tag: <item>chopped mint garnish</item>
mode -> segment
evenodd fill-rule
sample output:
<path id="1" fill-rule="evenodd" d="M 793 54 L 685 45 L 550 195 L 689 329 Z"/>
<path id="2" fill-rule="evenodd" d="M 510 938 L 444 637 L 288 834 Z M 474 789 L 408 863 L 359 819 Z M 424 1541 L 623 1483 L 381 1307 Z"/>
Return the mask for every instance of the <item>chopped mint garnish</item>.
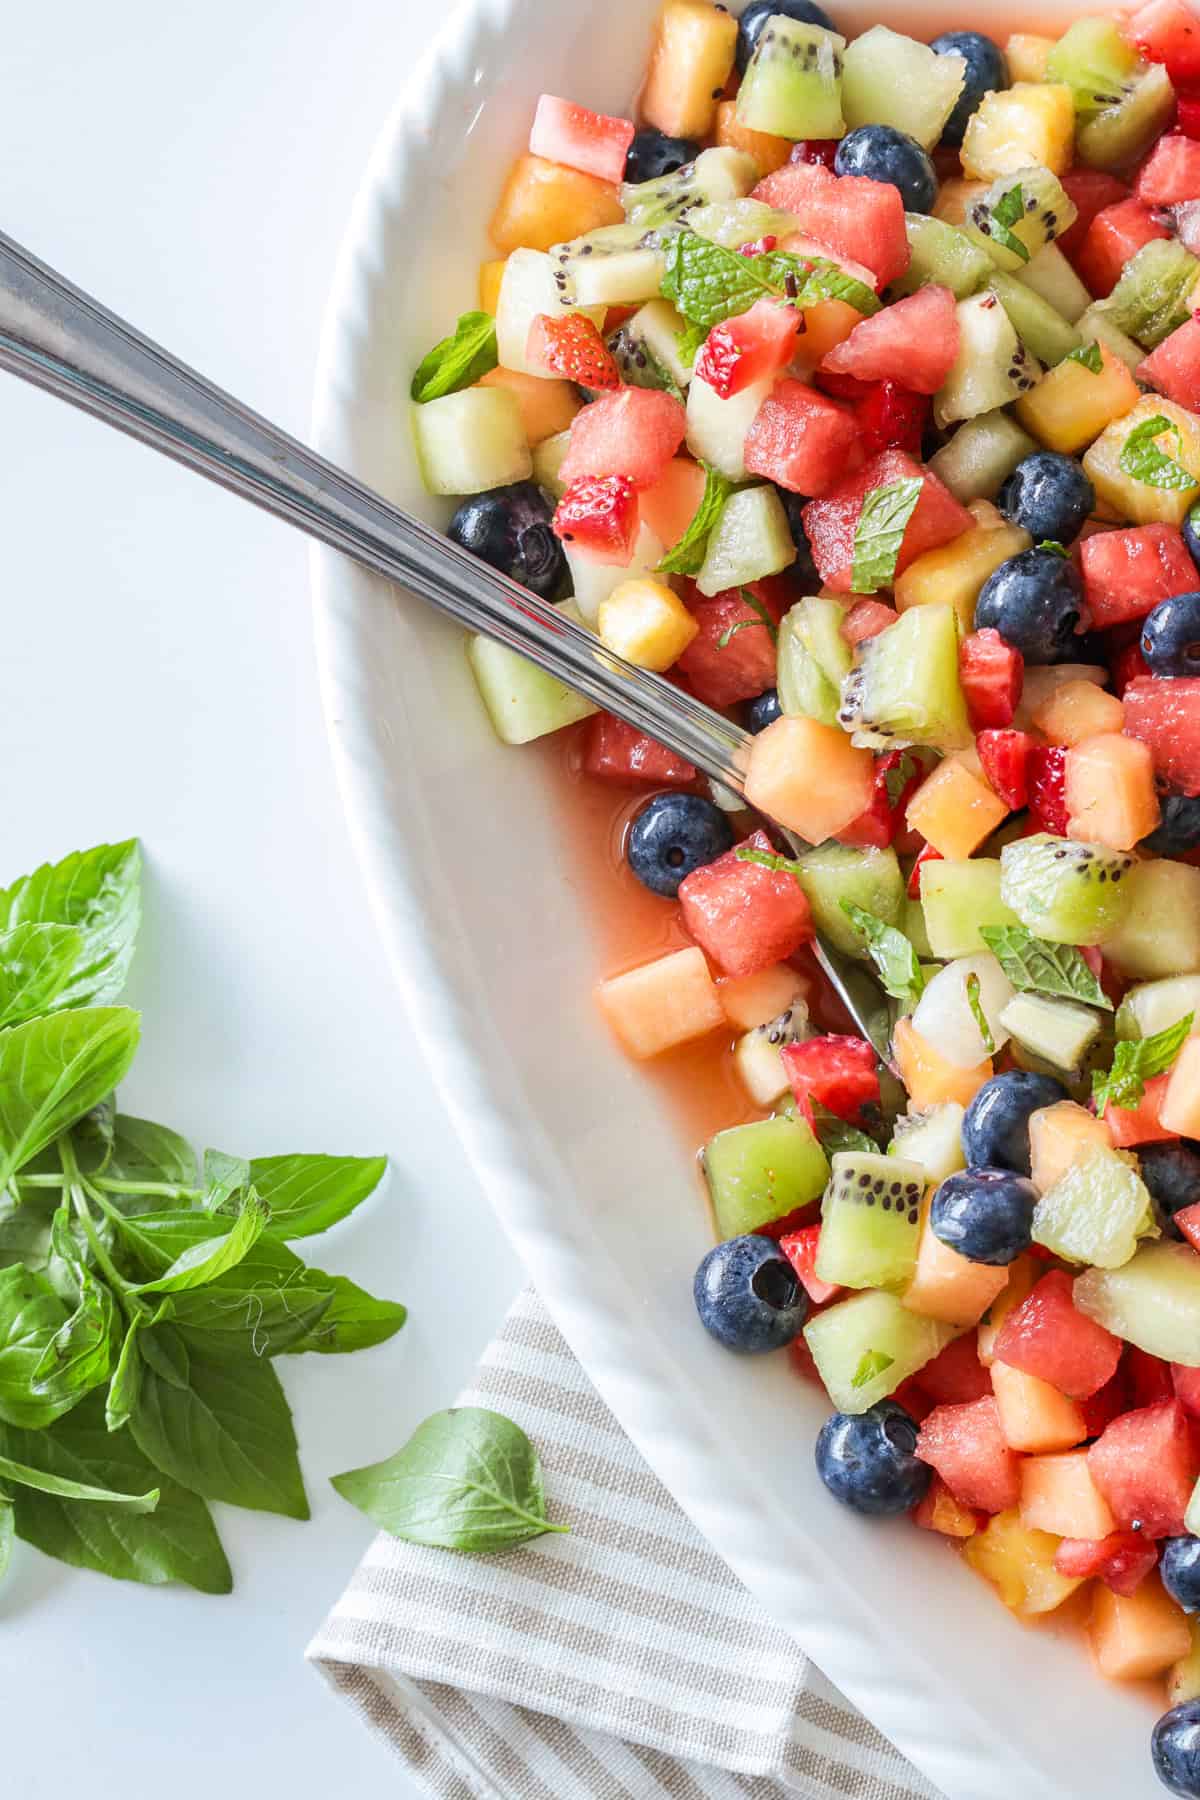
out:
<path id="1" fill-rule="evenodd" d="M 1088 344 L 1079 346 L 1068 353 L 1064 360 L 1080 364 L 1094 374 L 1100 374 L 1103 369 L 1103 359 L 1099 343 L 1094 341 Z"/>
<path id="2" fill-rule="evenodd" d="M 1029 247 L 1009 229 L 1026 215 L 1025 199 L 1021 185 L 1017 184 L 1005 193 L 990 211 L 991 230 L 986 234 L 1025 262 L 1030 260 Z"/>
<path id="3" fill-rule="evenodd" d="M 861 1357 L 852 1380 L 852 1389 L 861 1389 L 883 1374 L 894 1365 L 895 1359 L 886 1353 L 876 1350 L 868 1350 Z"/>
<path id="4" fill-rule="evenodd" d="M 693 354 L 713 326 L 747 310 L 761 298 L 771 298 L 800 309 L 831 297 L 845 300 L 865 316 L 878 312 L 881 302 L 869 287 L 850 276 L 835 263 L 776 251 L 753 256 L 741 255 L 685 229 L 670 239 L 662 291 L 693 328 L 680 336 L 681 351 Z"/>
<path id="5" fill-rule="evenodd" d="M 829 1157 L 841 1152 L 877 1154 L 880 1146 L 869 1134 L 839 1117 L 810 1096 L 809 1103 L 813 1116 L 813 1128 L 822 1148 Z"/>
<path id="6" fill-rule="evenodd" d="M 923 486 L 923 477 L 909 477 L 869 491 L 864 500 L 855 533 L 852 564 L 852 591 L 856 593 L 873 593 L 892 584 L 905 531 L 919 500 Z"/>
<path id="7" fill-rule="evenodd" d="M 736 859 L 778 872 L 789 873 L 799 881 L 802 872 L 800 863 L 777 854 L 764 852 L 750 846 L 740 846 L 734 852 Z"/>
<path id="8" fill-rule="evenodd" d="M 865 942 L 870 956 L 878 971 L 885 990 L 889 995 L 905 1004 L 915 1005 L 924 990 L 925 982 L 917 954 L 910 940 L 899 930 L 865 909 L 846 900 L 841 900 L 841 908 Z"/>
<path id="9" fill-rule="evenodd" d="M 1037 549 L 1052 553 L 1066 560 L 1069 553 L 1064 545 L 1058 540 L 1047 539 L 1039 542 Z"/>
<path id="10" fill-rule="evenodd" d="M 741 587 L 739 591 L 742 600 L 759 616 L 754 619 L 744 619 L 733 623 L 717 640 L 718 648 L 725 648 L 731 640 L 739 631 L 761 625 L 768 633 L 773 643 L 778 641 L 778 630 L 768 611 L 759 599 L 747 587 Z"/>
<path id="11" fill-rule="evenodd" d="M 1161 414 L 1156 414 L 1137 425 L 1128 435 L 1120 452 L 1119 465 L 1123 472 L 1142 484 L 1160 489 L 1181 491 L 1197 485 L 1197 478 L 1177 460 L 1160 449 L 1156 440 L 1165 436 L 1171 438 L 1176 449 L 1182 449 L 1180 426 Z"/>
<path id="12" fill-rule="evenodd" d="M 982 1005 L 980 994 L 980 983 L 978 975 L 973 971 L 967 975 L 966 988 L 967 1001 L 980 1033 L 986 1052 L 990 1057 L 995 1051 L 995 1041 Z"/>
<path id="13" fill-rule="evenodd" d="M 472 385 L 498 365 L 496 321 L 487 313 L 475 311 L 462 314 L 452 336 L 442 340 L 423 358 L 412 377 L 410 398 L 422 404 L 453 393 Z"/>
<path id="14" fill-rule="evenodd" d="M 899 803 L 906 789 L 914 779 L 925 774 L 930 766 L 933 753 L 909 748 L 900 753 L 899 761 L 884 772 L 884 784 L 889 807 L 894 809 Z"/>
<path id="15" fill-rule="evenodd" d="M 718 471 L 707 464 L 702 464 L 705 474 L 705 484 L 702 497 L 683 537 L 661 561 L 654 572 L 668 574 L 695 575 L 704 563 L 710 533 L 719 521 L 734 484 Z"/>
<path id="16" fill-rule="evenodd" d="M 1113 1065 L 1109 1072 L 1093 1071 L 1093 1098 L 1102 1117 L 1109 1103 L 1124 1108 L 1136 1107 L 1144 1096 L 1146 1081 L 1168 1071 L 1192 1030 L 1194 1012 L 1163 1031 L 1146 1038 L 1120 1041 L 1115 1045 Z"/>
<path id="17" fill-rule="evenodd" d="M 1006 976 L 1015 988 L 1048 996 L 1068 998 L 1111 1011 L 1112 1003 L 1079 950 L 1072 946 L 1053 943 L 1035 936 L 1020 926 L 980 926 L 979 935 L 997 958 Z"/>

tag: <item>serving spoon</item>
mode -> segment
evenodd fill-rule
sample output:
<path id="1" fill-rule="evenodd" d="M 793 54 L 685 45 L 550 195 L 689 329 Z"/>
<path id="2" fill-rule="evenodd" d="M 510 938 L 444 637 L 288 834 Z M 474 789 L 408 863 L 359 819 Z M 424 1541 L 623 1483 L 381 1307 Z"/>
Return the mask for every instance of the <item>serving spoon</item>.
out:
<path id="1" fill-rule="evenodd" d="M 751 738 L 743 729 L 662 679 L 611 652 L 591 633 L 427 524 L 398 508 L 202 377 L 0 233 L 0 366 L 176 460 L 391 580 L 464 627 L 498 641 L 698 767 L 708 778 L 743 797 Z M 818 937 L 814 947 L 819 963 L 858 1028 L 885 1062 L 890 1062 L 888 1003 L 869 975 Z M 793 834 L 767 821 L 794 852 L 808 848 Z"/>

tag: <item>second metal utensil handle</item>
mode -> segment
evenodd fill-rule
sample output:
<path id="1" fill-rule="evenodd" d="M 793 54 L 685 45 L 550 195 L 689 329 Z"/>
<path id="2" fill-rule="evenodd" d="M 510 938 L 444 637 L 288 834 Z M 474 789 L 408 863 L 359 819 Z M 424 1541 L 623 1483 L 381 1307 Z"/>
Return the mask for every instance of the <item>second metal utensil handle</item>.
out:
<path id="1" fill-rule="evenodd" d="M 607 652 L 597 638 L 427 525 L 401 511 L 184 365 L 0 233 L 0 365 L 205 475 L 404 587 L 460 623 L 529 656 L 563 682 L 677 751 L 714 779 L 740 791 L 748 735 L 673 686 Z"/>

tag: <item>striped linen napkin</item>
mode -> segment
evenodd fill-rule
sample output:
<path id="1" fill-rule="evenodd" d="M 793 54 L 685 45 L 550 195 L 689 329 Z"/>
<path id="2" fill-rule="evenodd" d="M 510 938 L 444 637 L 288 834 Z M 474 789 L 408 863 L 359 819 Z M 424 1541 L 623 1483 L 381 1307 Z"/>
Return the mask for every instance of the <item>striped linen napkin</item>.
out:
<path id="1" fill-rule="evenodd" d="M 417 1547 L 380 1533 L 306 1654 L 330 1682 L 439 1800 L 817 1800 L 938 1800 L 934 1789 L 829 1685 L 791 1637 L 775 1626 L 695 1530 L 622 1433 L 530 1289 L 520 1296 L 460 1403 L 502 1411 L 526 1429 L 542 1456 L 550 1513 L 572 1531 L 487 1557 Z"/>

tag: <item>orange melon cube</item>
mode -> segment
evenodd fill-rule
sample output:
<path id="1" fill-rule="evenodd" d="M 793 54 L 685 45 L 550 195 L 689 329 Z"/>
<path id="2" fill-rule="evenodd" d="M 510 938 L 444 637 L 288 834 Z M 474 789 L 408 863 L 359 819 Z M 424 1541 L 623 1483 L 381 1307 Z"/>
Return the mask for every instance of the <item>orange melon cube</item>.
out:
<path id="1" fill-rule="evenodd" d="M 978 1528 L 979 1521 L 974 1511 L 962 1505 L 942 1480 L 936 1474 L 923 1499 L 914 1510 L 912 1516 L 917 1526 L 955 1539 L 964 1540 L 973 1536 Z"/>
<path id="2" fill-rule="evenodd" d="M 526 437 L 531 448 L 568 427 L 582 404 L 574 384 L 560 379 L 535 376 L 497 366 L 481 379 L 479 385 L 508 388 L 515 393 Z"/>
<path id="3" fill-rule="evenodd" d="M 1004 1438 L 1011 1448 L 1026 1453 L 1042 1453 L 1071 1450 L 1082 1443 L 1087 1436 L 1086 1421 L 1081 1408 L 1049 1383 L 999 1361 L 992 1361 L 991 1376 Z"/>
<path id="4" fill-rule="evenodd" d="M 1193 1139 L 1200 1136 L 1200 1037 L 1191 1037 L 1183 1046 L 1172 1069 L 1160 1110 L 1160 1122 L 1165 1129 Z"/>
<path id="5" fill-rule="evenodd" d="M 1117 1595 L 1100 1583 L 1095 1587 L 1089 1633 L 1095 1660 L 1102 1674 L 1113 1680 L 1138 1680 L 1161 1675 L 1188 1653 L 1191 1641 L 1187 1617 L 1165 1591 L 1156 1573 L 1149 1575 L 1131 1596 Z"/>
<path id="6" fill-rule="evenodd" d="M 1032 1180 L 1041 1193 L 1046 1193 L 1075 1163 L 1088 1159 L 1097 1148 L 1113 1149 L 1112 1132 L 1106 1122 L 1075 1102 L 1065 1100 L 1034 1112 L 1030 1118 L 1030 1141 Z"/>
<path id="7" fill-rule="evenodd" d="M 874 759 L 870 751 L 856 747 L 841 729 L 803 717 L 781 717 L 753 738 L 745 784 L 747 802 L 815 845 L 835 835 L 868 808 L 874 788 Z"/>
<path id="8" fill-rule="evenodd" d="M 906 822 L 948 860 L 965 860 L 1008 817 L 1009 809 L 982 777 L 958 757 L 952 756 L 943 761 L 915 792 L 906 809 Z"/>
<path id="9" fill-rule="evenodd" d="M 986 1368 L 993 1365 L 995 1344 L 1004 1321 L 1028 1295 L 1043 1269 L 1030 1255 L 1021 1255 L 1009 1266 L 1007 1285 L 980 1323 L 978 1334 L 978 1355 Z"/>
<path id="10" fill-rule="evenodd" d="M 616 185 L 584 173 L 530 154 L 522 154 L 513 165 L 488 229 L 492 242 L 505 256 L 518 247 L 547 251 L 551 246 L 605 225 L 622 223 L 625 217 Z"/>
<path id="11" fill-rule="evenodd" d="M 625 1050 L 637 1059 L 645 1059 L 701 1036 L 725 1024 L 725 1015 L 703 954 L 696 946 L 678 951 L 599 984 L 596 990 L 596 1003 Z"/>
<path id="12" fill-rule="evenodd" d="M 658 17 L 640 109 L 644 120 L 669 136 L 700 139 L 712 135 L 716 119 L 716 109 L 733 68 L 737 37 L 737 20 L 707 0 L 666 0 Z"/>
<path id="13" fill-rule="evenodd" d="M 641 521 L 669 549 L 674 547 L 684 536 L 701 502 L 705 485 L 705 475 L 699 464 L 687 457 L 677 456 L 668 462 L 658 480 L 639 495 Z"/>
<path id="14" fill-rule="evenodd" d="M 1131 850 L 1157 826 L 1161 815 L 1155 784 L 1153 758 L 1149 746 L 1118 731 L 1088 738 L 1068 751 L 1065 762 L 1065 801 L 1069 816 L 1068 831 L 1071 838 L 1119 850 Z"/>
<path id="15" fill-rule="evenodd" d="M 949 1062 L 915 1030 L 908 1017 L 897 1021 L 893 1036 L 893 1052 L 901 1079 L 908 1093 L 913 1108 L 922 1109 L 954 1100 L 965 1108 L 995 1071 L 990 1058 L 971 1068 L 964 1068 Z"/>
<path id="16" fill-rule="evenodd" d="M 846 340 L 863 318 L 857 310 L 844 301 L 833 299 L 821 300 L 803 311 L 805 330 L 797 340 L 795 363 L 807 369 L 814 368 L 828 352 Z"/>
<path id="17" fill-rule="evenodd" d="M 1074 679 L 1052 689 L 1032 713 L 1033 724 L 1053 744 L 1070 747 L 1096 735 L 1121 732 L 1124 722 L 1124 708 L 1121 700 L 1090 681 Z"/>
<path id="18" fill-rule="evenodd" d="M 1120 419 L 1133 409 L 1140 397 L 1140 390 L 1128 367 L 1106 347 L 1099 346 L 1103 366 L 1097 374 L 1078 362 L 1063 360 L 1049 370 L 1033 388 L 1018 400 L 1014 410 L 1020 423 L 1048 448 L 1070 456 L 1087 448 L 1113 420 Z"/>
<path id="19" fill-rule="evenodd" d="M 1008 1269 L 971 1261 L 941 1241 L 932 1231 L 929 1220 L 929 1200 L 927 1196 L 914 1276 L 900 1299 L 907 1310 L 953 1325 L 975 1326 L 1007 1284 Z"/>
<path id="20" fill-rule="evenodd" d="M 969 207 L 990 185 L 985 181 L 955 177 L 942 181 L 932 215 L 956 227 L 965 223 Z"/>
<path id="21" fill-rule="evenodd" d="M 1075 1450 L 1062 1454 L 1026 1456 L 1020 1464 L 1021 1492 L 1019 1508 L 1022 1521 L 1027 1527 L 1051 1532 L 1059 1536 L 1093 1540 L 1108 1536 L 1117 1527 L 1111 1510 L 1090 1476 L 1086 1450 Z"/>
<path id="22" fill-rule="evenodd" d="M 793 146 L 791 140 L 753 130 L 740 123 L 737 117 L 736 100 L 718 102 L 716 110 L 715 138 L 717 144 L 742 151 L 752 156 L 763 178 L 789 162 Z"/>
<path id="23" fill-rule="evenodd" d="M 726 1020 L 740 1031 L 749 1031 L 776 1018 L 796 1000 L 805 996 L 808 986 L 799 972 L 786 963 L 777 963 L 748 976 L 723 978 L 717 982 L 717 995 Z"/>
<path id="24" fill-rule="evenodd" d="M 1005 1605 L 1020 1617 L 1034 1617 L 1056 1610 L 1081 1586 L 1080 1579 L 1061 1576 L 1053 1564 L 1059 1541 L 1055 1535 L 1026 1527 L 1016 1509 L 993 1516 L 983 1531 L 977 1533 L 964 1545 L 964 1557 L 971 1567 L 996 1587 Z"/>
<path id="25" fill-rule="evenodd" d="M 507 259 L 500 258 L 485 261 L 480 265 L 478 279 L 479 304 L 481 310 L 495 316 L 499 294 Z"/>

